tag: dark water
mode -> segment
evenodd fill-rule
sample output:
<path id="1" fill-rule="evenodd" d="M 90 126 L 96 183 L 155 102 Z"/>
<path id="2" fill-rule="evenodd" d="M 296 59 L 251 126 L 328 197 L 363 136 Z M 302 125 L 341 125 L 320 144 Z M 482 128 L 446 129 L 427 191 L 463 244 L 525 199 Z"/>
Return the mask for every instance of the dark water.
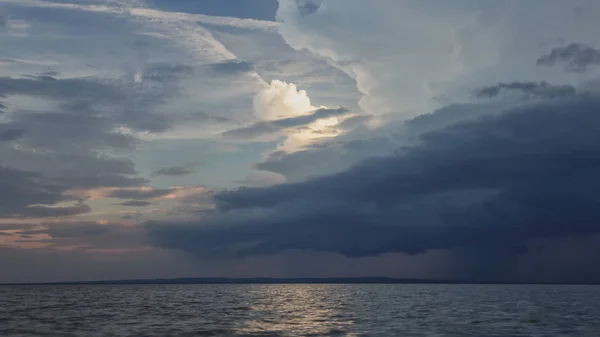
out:
<path id="1" fill-rule="evenodd" d="M 600 337 L 600 287 L 585 286 L 405 285 L 143 285 L 89 286 L 0 287 L 0 336 L 255 336 L 475 336 L 480 337 L 503 336 L 581 336 Z"/>

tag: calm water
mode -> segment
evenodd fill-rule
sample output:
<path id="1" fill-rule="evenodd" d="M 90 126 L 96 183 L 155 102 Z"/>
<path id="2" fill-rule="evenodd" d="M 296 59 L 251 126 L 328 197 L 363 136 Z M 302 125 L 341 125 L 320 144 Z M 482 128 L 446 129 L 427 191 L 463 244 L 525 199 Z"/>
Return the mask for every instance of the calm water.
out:
<path id="1" fill-rule="evenodd" d="M 274 336 L 475 336 L 479 337 L 502 336 L 600 336 L 600 287 L 583 286 L 405 285 L 175 285 L 105 286 L 0 287 L 0 336 Z"/>

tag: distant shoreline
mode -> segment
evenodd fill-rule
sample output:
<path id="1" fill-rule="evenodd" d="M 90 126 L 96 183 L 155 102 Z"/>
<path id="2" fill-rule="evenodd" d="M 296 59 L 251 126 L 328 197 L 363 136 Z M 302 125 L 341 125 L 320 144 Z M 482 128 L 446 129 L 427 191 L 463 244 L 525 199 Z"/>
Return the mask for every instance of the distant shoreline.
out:
<path id="1" fill-rule="evenodd" d="M 77 281 L 55 282 L 21 283 L 0 283 L 0 286 L 42 286 L 65 285 L 176 285 L 209 284 L 318 284 L 453 284 L 458 285 L 462 284 L 469 285 L 600 285 L 597 283 L 565 283 L 511 282 L 475 281 L 461 281 L 445 280 L 423 279 L 407 279 L 376 277 L 360 277 L 358 278 L 183 278 L 161 279 L 108 280 L 104 281 Z"/>

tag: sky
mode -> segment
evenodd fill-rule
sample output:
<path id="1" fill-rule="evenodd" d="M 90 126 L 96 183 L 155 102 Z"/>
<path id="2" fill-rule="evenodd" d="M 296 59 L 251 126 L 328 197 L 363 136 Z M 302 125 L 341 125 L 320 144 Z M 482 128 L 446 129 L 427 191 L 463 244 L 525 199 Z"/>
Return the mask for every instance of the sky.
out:
<path id="1" fill-rule="evenodd" d="M 498 282 L 600 282 L 600 106 L 600 2 L 593 0 L 478 1 L 318 0 L 0 0 L 0 283 L 191 277 L 343 277 L 374 276 Z"/>

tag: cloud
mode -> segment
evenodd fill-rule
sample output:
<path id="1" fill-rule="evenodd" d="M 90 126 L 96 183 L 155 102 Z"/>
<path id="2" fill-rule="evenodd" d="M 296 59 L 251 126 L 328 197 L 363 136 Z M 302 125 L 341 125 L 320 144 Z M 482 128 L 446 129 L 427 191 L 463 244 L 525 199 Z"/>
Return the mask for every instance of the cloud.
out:
<path id="1" fill-rule="evenodd" d="M 445 106 L 431 113 L 423 114 L 410 120 L 404 121 L 391 118 L 378 125 L 373 126 L 369 125 L 373 118 L 371 115 L 360 115 L 343 120 L 337 128 L 347 130 L 337 137 L 322 139 L 307 146 L 301 150 L 293 152 L 277 151 L 270 154 L 260 162 L 255 165 L 256 169 L 270 171 L 283 175 L 288 182 L 296 182 L 320 176 L 337 173 L 345 170 L 368 158 L 392 155 L 402 148 L 414 145 L 419 142 L 422 134 L 444 128 L 457 123 L 486 116 L 497 115 L 514 108 L 525 102 L 521 99 L 514 100 L 506 95 L 494 100 L 479 100 L 468 103 L 456 103 Z M 350 127 L 344 125 L 348 121 Z"/>
<path id="2" fill-rule="evenodd" d="M 24 134 L 24 130 L 16 129 L 12 129 L 14 130 L 7 130 L 0 133 L 0 141 L 13 141 L 18 139 Z"/>
<path id="3" fill-rule="evenodd" d="M 219 74 L 224 75 L 235 75 L 241 73 L 247 73 L 253 70 L 253 65 L 252 63 L 236 60 L 231 60 L 229 61 L 221 62 L 212 65 L 213 69 Z"/>
<path id="4" fill-rule="evenodd" d="M 153 175 L 158 175 L 175 176 L 179 176 L 192 174 L 196 171 L 193 169 L 188 167 L 174 166 L 176 167 L 172 167 L 156 170 L 158 171 L 153 172 Z"/>
<path id="5" fill-rule="evenodd" d="M 286 129 L 310 125 L 319 120 L 331 118 L 332 117 L 340 116 L 350 113 L 347 109 L 343 108 L 333 109 L 320 108 L 310 114 L 294 117 L 285 118 L 263 122 L 258 122 L 249 126 L 231 130 L 224 132 L 222 136 L 235 139 L 252 139 L 271 134 L 273 134 Z"/>
<path id="6" fill-rule="evenodd" d="M 287 250 L 318 250 L 309 256 L 357 256 L 430 252 L 440 249 L 488 261 L 531 247 L 530 240 L 559 240 L 570 233 L 594 231 L 580 224 L 577 216 L 593 218 L 593 171 L 596 136 L 585 130 L 597 124 L 585 106 L 596 109 L 595 96 L 574 85 L 592 74 L 564 73 L 551 67 L 532 67 L 532 62 L 559 41 L 581 41 L 581 46 L 594 46 L 598 31 L 597 0 L 550 1 L 545 5 L 458 1 L 452 3 L 333 0 L 279 0 L 278 23 L 163 11 L 147 6 L 144 1 L 60 1 L 2 0 L 3 10 L 10 11 L 10 31 L 0 37 L 2 74 L 0 78 L 0 217 L 34 222 L 31 217 L 63 217 L 120 219 L 131 214 L 128 224 L 152 217 L 161 221 L 148 227 L 155 245 L 197 254 L 222 251 L 238 254 L 287 254 Z M 53 236 L 54 248 L 81 250 L 138 247 L 142 233 L 116 227 L 99 235 Z M 193 186 L 193 166 L 177 164 L 200 154 L 207 164 L 198 174 L 217 189 L 239 183 L 250 188 L 216 192 L 200 186 L 170 187 L 164 183 L 174 179 Z M 213 4 L 185 5 L 159 0 L 165 10 L 196 8 L 257 18 L 268 11 L 231 9 L 217 0 Z M 30 240 L 44 240 L 50 229 L 77 232 L 66 225 L 53 224 Z M 490 243 L 493 235 L 499 243 L 486 254 L 474 242 Z M 576 55 L 552 62 L 570 64 Z M 80 224 L 92 232 L 100 223 Z M 221 152 L 233 143 L 237 153 Z M 474 87 L 481 99 L 472 103 Z M 130 208 L 155 205 L 157 210 Z M 180 224 L 177 219 L 200 219 Z M 574 224 L 567 231 L 560 222 Z M 496 219 L 508 219 L 506 227 Z"/>
<path id="7" fill-rule="evenodd" d="M 372 120 L 373 116 L 369 115 L 358 115 L 360 116 L 355 116 L 347 119 L 340 123 L 339 128 L 346 131 L 350 131 L 355 129 L 358 127 L 362 126 L 366 123 Z"/>
<path id="8" fill-rule="evenodd" d="M 158 189 L 147 187 L 141 187 L 137 188 L 116 188 L 103 190 L 102 197 L 122 199 L 147 200 L 156 199 L 164 197 L 172 193 L 173 189 Z"/>
<path id="9" fill-rule="evenodd" d="M 254 20 L 220 20 L 200 15 L 182 15 L 157 11 L 137 6 L 134 13 L 129 2 L 118 7 L 100 5 L 55 3 L 31 1 L 8 1 L 6 8 L 31 23 L 31 34 L 9 42 L 2 59 L 16 60 L 0 80 L 3 118 L 0 128 L 0 157 L 6 166 L 19 171 L 35 173 L 34 181 L 54 186 L 57 196 L 47 203 L 39 203 L 35 197 L 24 201 L 20 209 L 14 209 L 15 216 L 22 216 L 24 212 L 70 215 L 75 209 L 62 208 L 64 202 L 74 198 L 62 195 L 77 190 L 100 190 L 108 188 L 133 188 L 147 185 L 149 181 L 139 176 L 133 154 L 155 135 L 173 132 L 178 127 L 190 125 L 197 134 L 199 124 L 208 129 L 207 124 L 228 123 L 233 117 L 220 115 L 225 109 L 215 103 L 229 95 L 238 99 L 230 90 L 211 90 L 217 83 L 226 88 L 243 87 L 248 78 L 206 79 L 219 71 L 241 72 L 251 67 L 251 63 L 239 61 L 198 23 L 208 22 L 218 25 L 245 27 L 244 21 L 257 29 L 278 26 L 272 22 L 263 24 Z M 166 189 L 157 192 L 157 198 L 192 198 L 179 189 Z M 20 62 L 32 56 L 51 59 L 53 63 Z M 196 112 L 199 101 L 211 115 Z M 170 168 L 158 174 L 186 173 Z M 12 56 L 10 50 L 23 50 L 18 59 Z M 57 36 L 53 43 L 45 40 L 48 35 Z M 203 99 L 210 96 L 212 101 Z"/>
<path id="10" fill-rule="evenodd" d="M 195 72 L 194 68 L 188 65 L 181 64 L 175 63 L 155 63 L 153 64 L 149 64 L 143 71 L 142 75 L 141 80 L 148 80 L 166 84 L 183 79 L 184 78 L 193 76 Z"/>
<path id="11" fill-rule="evenodd" d="M 570 85 L 555 85 L 544 82 L 537 83 L 535 82 L 514 82 L 512 83 L 499 83 L 494 86 L 490 86 L 482 88 L 476 92 L 477 97 L 482 97 L 487 98 L 496 97 L 502 93 L 506 93 L 515 92 L 523 94 L 526 97 L 560 98 L 572 96 L 576 95 L 576 90 L 574 86 Z"/>
<path id="12" fill-rule="evenodd" d="M 201 2 L 191 3 L 184 1 L 155 0 L 151 3 L 153 7 L 167 11 L 171 11 L 197 13 L 201 13 L 207 15 L 219 17 L 226 17 L 249 18 L 260 20 L 274 20 L 275 13 L 277 8 L 277 0 L 250 0 L 237 3 L 235 7 L 220 0 L 206 0 Z"/>
<path id="13" fill-rule="evenodd" d="M 261 120 L 275 120 L 279 119 L 300 116 L 317 109 L 311 105 L 311 102 L 305 90 L 298 90 L 295 84 L 277 80 L 273 80 L 272 82 L 257 94 L 254 98 L 254 109 L 256 117 Z"/>
<path id="14" fill-rule="evenodd" d="M 80 222 L 65 222 L 45 223 L 34 228 L 22 230 L 15 232 L 16 235 L 22 236 L 47 235 L 53 238 L 67 238 L 88 237 L 101 235 L 121 226 L 114 224 L 99 224 L 95 222 Z"/>
<path id="15" fill-rule="evenodd" d="M 550 83 L 564 81 L 564 76 L 555 72 L 531 68 L 530 63 L 540 56 L 540 44 L 558 40 L 595 43 L 596 38 L 593 33 L 599 26 L 593 14 L 598 11 L 598 3 L 588 0 L 563 1 L 553 0 L 542 9 L 534 5 L 518 8 L 507 2 L 489 3 L 476 3 L 466 0 L 440 5 L 430 1 L 402 2 L 387 0 L 375 2 L 330 0 L 321 2 L 311 1 L 279 0 L 278 19 L 281 23 L 279 31 L 288 45 L 299 51 L 304 51 L 326 61 L 352 78 L 362 96 L 359 103 L 363 111 L 376 117 L 392 114 L 398 118 L 407 119 L 439 107 L 440 96 L 446 99 L 444 104 L 465 100 L 472 89 L 496 82 L 529 81 L 546 81 Z M 364 25 L 357 25 L 353 18 L 360 17 Z"/>
<path id="16" fill-rule="evenodd" d="M 300 150 L 291 152 L 281 151 L 276 151 L 270 154 L 260 162 L 255 165 L 256 169 L 273 172 L 282 175 L 290 182 L 301 181 L 309 178 L 336 173 L 344 170 L 367 158 L 389 154 L 394 152 L 400 144 L 388 131 L 380 129 L 373 129 L 368 135 L 358 132 L 318 141 Z"/>
<path id="17" fill-rule="evenodd" d="M 130 207 L 144 207 L 149 206 L 154 204 L 152 203 L 147 201 L 141 200 L 130 200 L 132 201 L 128 201 L 118 204 L 120 205 Z"/>
<path id="18" fill-rule="evenodd" d="M 28 78 L 0 77 L 0 92 L 9 98 L 25 96 L 45 101 L 44 106 L 32 111 L 28 110 L 10 114 L 7 122 L 0 125 L 0 133 L 3 139 L 17 142 L 19 147 L 0 148 L 3 159 L 13 167 L 37 171 L 43 168 L 45 177 L 53 178 L 70 187 L 117 186 L 129 186 L 141 184 L 146 180 L 134 177 L 136 173 L 133 163 L 127 159 L 119 156 L 119 152 L 132 150 L 138 140 L 130 133 L 124 132 L 119 128 L 123 126 L 139 130 L 161 130 L 168 126 L 162 120 L 146 110 L 146 105 L 158 104 L 165 97 L 160 95 L 151 98 L 140 93 L 136 98 L 143 102 L 133 104 L 127 89 L 118 84 L 97 78 L 58 78 L 45 76 Z"/>
<path id="19" fill-rule="evenodd" d="M 363 111 L 375 115 L 391 113 L 401 114 L 405 117 L 412 116 L 430 106 L 433 88 L 465 74 L 468 69 L 464 66 L 463 53 L 475 51 L 470 57 L 470 67 L 476 68 L 488 63 L 476 57 L 484 53 L 490 63 L 496 56 L 496 48 L 486 43 L 485 37 L 490 31 L 479 26 L 472 11 L 449 10 L 447 6 L 433 6 L 385 1 L 376 3 L 331 1 L 309 1 L 281 0 L 277 17 L 282 23 L 279 32 L 288 44 L 296 50 L 305 50 L 329 62 L 355 80 L 357 88 L 362 94 L 360 105 Z M 360 16 L 368 24 L 359 28 L 351 18 Z M 435 22 L 426 27 L 422 25 L 422 21 Z M 395 55 L 391 59 L 383 55 Z M 402 13 L 394 16 L 388 13 Z M 363 45 L 368 40 L 368 46 Z"/>
<path id="20" fill-rule="evenodd" d="M 322 4 L 322 0 L 296 0 L 298 8 L 299 11 L 302 16 L 305 16 L 313 14 L 320 8 Z"/>
<path id="21" fill-rule="evenodd" d="M 596 66 L 600 65 L 600 50 L 596 49 L 584 44 L 578 43 L 572 43 L 566 46 L 554 48 L 547 54 L 540 57 L 536 63 L 539 66 L 551 66 L 560 63 L 564 63 L 568 71 L 580 72 L 584 72 L 591 66 Z"/>
<path id="22" fill-rule="evenodd" d="M 0 79 L 0 109 L 2 113 L 0 127 L 0 157 L 5 168 L 31 174 L 30 184 L 24 184 L 22 189 L 53 192 L 45 200 L 42 195 L 32 195 L 18 203 L 6 203 L 0 209 L 0 216 L 20 217 L 41 216 L 70 216 L 76 213 L 92 218 L 108 213 L 115 218 L 114 204 L 93 201 L 94 212 L 68 204 L 86 199 L 71 195 L 73 191 L 138 188 L 149 184 L 158 175 L 186 175 L 193 172 L 192 166 L 176 167 L 160 161 L 148 168 L 133 154 L 157 143 L 169 147 L 173 144 L 159 137 L 184 138 L 179 131 L 188 128 L 193 135 L 206 140 L 211 131 L 217 135 L 241 116 L 235 116 L 252 104 L 252 96 L 261 84 L 253 70 L 255 62 L 240 60 L 214 37 L 210 30 L 234 28 L 249 34 L 268 32 L 277 39 L 275 30 L 279 23 L 161 11 L 148 8 L 145 4 L 122 1 L 117 4 L 81 2 L 3 1 L 3 9 L 19 20 L 10 23 L 15 25 L 27 25 L 27 34 L 0 37 L 4 46 L 0 59 L 5 71 Z M 167 188 L 154 192 L 155 197 L 141 194 L 131 196 L 148 199 L 123 200 L 122 206 L 157 200 L 174 200 L 179 203 L 192 203 L 202 198 L 194 188 Z M 138 173 L 137 166 L 142 170 L 160 168 L 153 176 L 149 170 L 143 172 L 148 180 Z M 0 199 L 9 198 L 3 194 L 13 190 L 0 191 Z"/>
<path id="23" fill-rule="evenodd" d="M 227 117 L 210 115 L 203 111 L 199 111 L 195 113 L 193 113 L 189 116 L 196 120 L 211 122 L 220 123 L 226 123 L 232 121 Z"/>
<path id="24" fill-rule="evenodd" d="M 273 172 L 265 171 L 259 171 L 261 170 L 254 172 L 246 178 L 241 180 L 235 181 L 235 183 L 242 186 L 255 187 L 261 187 L 285 183 L 285 177 L 279 174 Z"/>
<path id="25" fill-rule="evenodd" d="M 200 186 L 192 186 L 188 187 L 177 187 L 163 188 L 141 187 L 106 188 L 94 189 L 86 191 L 74 191 L 73 194 L 85 199 L 97 200 L 106 198 L 125 199 L 131 199 L 135 201 L 162 200 L 176 200 L 180 202 L 193 202 L 194 200 L 208 197 L 212 193 L 210 189 Z M 132 204 L 126 206 L 132 206 Z"/>
<path id="26" fill-rule="evenodd" d="M 0 126 L 0 143 L 6 143 L 4 147 L 0 146 L 0 155 L 6 165 L 19 170 L 36 172 L 62 191 L 73 189 L 117 186 L 122 187 L 143 185 L 147 181 L 137 176 L 134 163 L 123 155 L 135 149 L 139 141 L 133 130 L 141 132 L 160 132 L 171 127 L 178 119 L 164 117 L 158 108 L 178 91 L 177 83 L 187 76 L 191 76 L 191 67 L 179 64 L 151 63 L 145 67 L 140 83 L 133 81 L 128 82 L 123 79 L 105 79 L 91 76 L 63 78 L 56 72 L 24 77 L 0 77 L 0 94 L 16 106 Z M 27 97 L 39 106 L 27 109 L 19 108 L 19 97 Z M 61 209 L 38 209 L 42 212 L 61 212 Z M 31 207 L 30 212 L 39 210 Z"/>
<path id="27" fill-rule="evenodd" d="M 346 171 L 297 183 L 277 185 L 264 188 L 245 188 L 218 193 L 214 197 L 220 211 L 197 222 L 169 223 L 151 223 L 146 226 L 155 245 L 197 254 L 223 253 L 246 254 L 269 254 L 292 249 L 336 252 L 349 256 L 365 256 L 393 252 L 416 254 L 434 250 L 464 247 L 518 251 L 535 238 L 559 238 L 600 232 L 597 202 L 600 177 L 596 168 L 600 161 L 598 144 L 600 96 L 595 95 L 577 96 L 525 104 L 498 115 L 485 115 L 421 134 L 418 144 L 401 149 L 394 155 L 369 159 Z"/>
<path id="28" fill-rule="evenodd" d="M 60 186 L 45 181 L 41 175 L 35 173 L 8 168 L 0 164 L 0 217 L 26 217 L 38 215 L 39 209 L 35 205 L 52 205 L 70 199 L 63 195 L 64 189 Z"/>
<path id="29" fill-rule="evenodd" d="M 63 207 L 50 207 L 39 205 L 34 205 L 28 206 L 25 210 L 25 216 L 34 218 L 57 217 L 67 217 L 91 212 L 91 207 L 85 204 L 81 203 L 73 206 Z"/>
<path id="30" fill-rule="evenodd" d="M 0 230 L 5 231 L 14 231 L 26 229 L 30 229 L 34 227 L 34 225 L 27 223 L 0 223 Z"/>
<path id="31" fill-rule="evenodd" d="M 57 250 L 77 255 L 90 253 L 100 254 L 105 253 L 123 256 L 131 252 L 147 250 L 148 246 L 145 241 L 143 229 L 133 226 L 127 226 L 116 222 L 100 221 L 69 221 L 61 220 L 42 222 L 33 226 L 12 231 L 13 235 L 12 242 L 17 244 L 15 249 L 22 245 L 36 245 L 37 248 L 50 253 Z M 14 238 L 19 238 L 15 243 Z"/>
<path id="32" fill-rule="evenodd" d="M 161 176 L 159 175 L 166 176 L 183 176 L 192 174 L 196 172 L 195 168 L 204 164 L 197 161 L 197 163 L 189 163 L 183 166 L 175 166 L 164 168 L 157 170 L 152 173 L 154 175 Z"/>
<path id="33" fill-rule="evenodd" d="M 3 13 L 0 13 L 0 29 L 7 27 L 9 23 L 8 20 Z"/>
<path id="34" fill-rule="evenodd" d="M 112 86 L 90 78 L 79 78 L 59 79 L 49 76 L 35 76 L 28 78 L 0 77 L 0 93 L 4 95 L 24 95 L 39 96 L 51 98 L 56 98 L 64 100 L 71 98 L 74 92 L 82 99 L 100 100 L 104 101 L 111 100 L 122 100 L 126 98 L 125 94 L 118 89 Z"/>
<path id="35" fill-rule="evenodd" d="M 164 11 L 148 8 L 144 2 L 137 1 L 123 2 L 119 2 L 111 4 L 82 4 L 73 2 L 69 3 L 26 0 L 3 0 L 4 4 L 46 9 L 58 9 L 107 14 L 120 15 L 127 14 L 131 16 L 150 20 L 156 23 L 171 24 L 177 21 L 187 24 L 191 23 L 234 27 L 238 28 L 264 30 L 273 30 L 279 27 L 277 23 L 270 21 L 229 17 L 222 16 L 217 17 L 206 15 Z"/>
<path id="36" fill-rule="evenodd" d="M 259 120 L 253 124 L 223 132 L 222 135 L 231 139 L 255 139 L 259 141 L 271 141 L 279 137 L 284 137 L 283 142 L 279 145 L 277 150 L 284 150 L 290 152 L 297 151 L 322 139 L 335 137 L 344 132 L 336 127 L 349 115 L 349 111 L 345 108 L 330 109 L 325 106 L 317 107 L 313 106 L 306 90 L 298 90 L 295 84 L 277 80 L 273 80 L 270 84 L 266 85 L 254 96 L 253 102 L 255 117 Z"/>

